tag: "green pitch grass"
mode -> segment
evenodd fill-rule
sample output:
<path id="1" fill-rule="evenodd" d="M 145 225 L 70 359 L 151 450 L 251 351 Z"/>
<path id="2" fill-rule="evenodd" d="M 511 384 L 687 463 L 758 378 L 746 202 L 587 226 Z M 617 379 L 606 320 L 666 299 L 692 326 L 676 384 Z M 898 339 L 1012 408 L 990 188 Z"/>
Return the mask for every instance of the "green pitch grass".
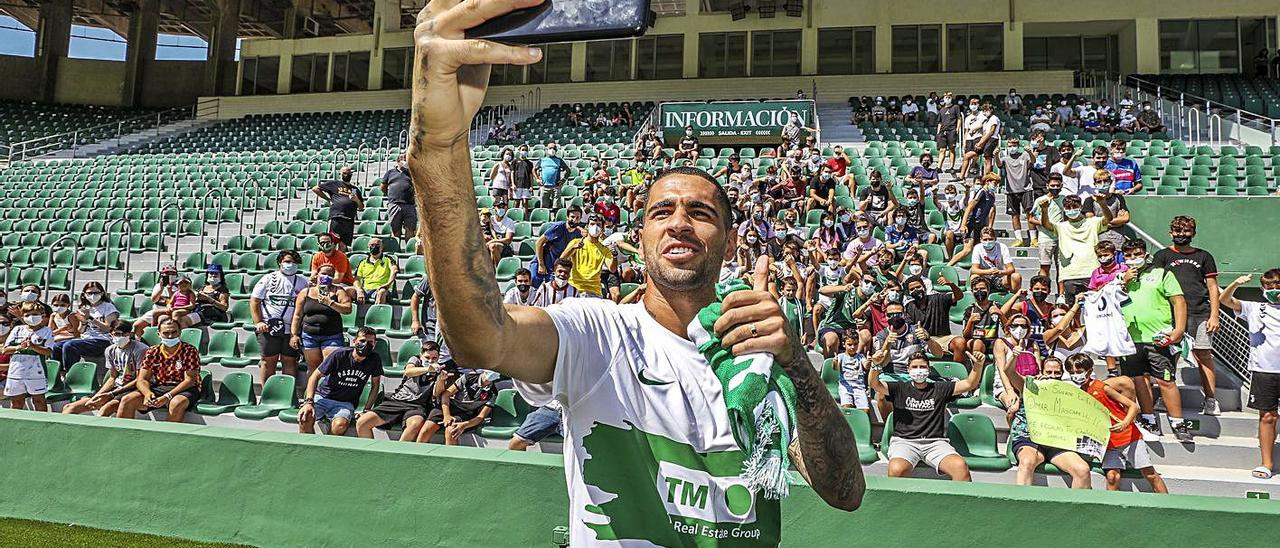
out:
<path id="1" fill-rule="evenodd" d="M 212 544 L 158 536 L 110 531 L 70 525 L 15 519 L 0 519 L 0 547 L 85 548 L 214 548 L 233 548 L 243 545 L 219 544 Z"/>

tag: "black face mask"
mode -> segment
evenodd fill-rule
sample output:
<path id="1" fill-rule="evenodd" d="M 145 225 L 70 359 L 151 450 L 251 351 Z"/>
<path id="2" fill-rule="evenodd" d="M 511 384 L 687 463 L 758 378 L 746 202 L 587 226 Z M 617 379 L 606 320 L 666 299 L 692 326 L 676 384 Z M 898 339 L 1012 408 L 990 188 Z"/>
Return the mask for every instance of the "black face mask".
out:
<path id="1" fill-rule="evenodd" d="M 370 254 L 375 256 L 379 255 L 383 252 L 382 251 L 381 247 L 371 247 L 369 248 Z"/>
<path id="2" fill-rule="evenodd" d="M 1046 300 L 1048 296 L 1048 291 L 1033 291 L 1032 294 L 1033 298 L 1038 302 L 1042 302 Z"/>
<path id="3" fill-rule="evenodd" d="M 900 330 L 906 326 L 906 320 L 901 313 L 890 313 L 892 314 L 887 314 L 888 324 L 894 331 Z"/>
<path id="4" fill-rule="evenodd" d="M 925 299 L 926 295 L 924 290 L 915 290 L 910 292 L 911 298 L 916 301 L 922 301 Z"/>
<path id="5" fill-rule="evenodd" d="M 517 284 L 517 287 L 520 292 L 523 293 L 527 292 L 530 288 L 530 284 Z"/>
<path id="6" fill-rule="evenodd" d="M 357 356 L 366 357 L 373 354 L 373 345 L 367 342 L 359 342 L 354 346 L 354 350 Z"/>
<path id="7" fill-rule="evenodd" d="M 990 294 L 988 290 L 974 290 L 972 293 L 976 301 L 984 301 L 988 298 Z"/>
<path id="8" fill-rule="evenodd" d="M 1188 245 L 1192 242 L 1193 238 L 1192 236 L 1173 236 L 1172 239 L 1173 243 L 1177 245 Z"/>
<path id="9" fill-rule="evenodd" d="M 1059 195 L 1062 189 L 1058 188 L 1048 188 L 1047 190 L 1050 196 L 1054 196 L 1055 197 Z"/>

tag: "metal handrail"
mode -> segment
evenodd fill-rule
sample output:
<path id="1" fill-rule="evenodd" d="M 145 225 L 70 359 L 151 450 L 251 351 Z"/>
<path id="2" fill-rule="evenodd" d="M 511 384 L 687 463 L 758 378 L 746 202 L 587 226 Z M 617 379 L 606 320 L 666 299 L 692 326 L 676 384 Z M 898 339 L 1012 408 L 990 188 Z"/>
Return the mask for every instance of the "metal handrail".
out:
<path id="1" fill-rule="evenodd" d="M 1197 95 L 1188 93 L 1179 89 L 1171 89 L 1137 76 L 1130 75 L 1123 80 L 1121 87 L 1129 87 L 1142 92 L 1186 106 L 1203 106 L 1206 113 L 1211 113 L 1216 110 L 1220 115 L 1224 114 L 1234 117 L 1236 126 L 1250 127 L 1270 134 L 1272 145 L 1280 143 L 1280 134 L 1276 133 L 1280 125 L 1280 119 L 1270 117 L 1219 102 Z M 1237 131 L 1237 141 L 1241 135 Z"/>
<path id="2" fill-rule="evenodd" d="M 67 148 L 66 137 L 71 136 L 70 146 L 73 159 L 80 146 L 80 134 L 115 127 L 115 134 L 104 137 L 102 141 L 114 138 L 117 140 L 125 134 L 125 125 L 130 123 L 129 132 L 163 125 L 166 119 L 170 122 L 185 119 L 183 116 L 173 117 L 172 113 L 184 113 L 186 117 L 194 117 L 196 105 L 191 105 L 164 110 L 153 113 L 56 134 L 41 137 L 11 144 L 6 155 L 9 163 L 24 160 L 33 156 L 42 155 Z M 135 122 L 155 119 L 155 125 L 139 128 L 131 125 Z"/>
<path id="3" fill-rule="evenodd" d="M 207 190 L 200 200 L 201 212 L 201 220 L 204 228 L 209 225 L 208 216 L 209 209 L 208 204 L 210 197 L 215 195 L 218 200 L 217 217 L 215 220 L 214 236 L 211 243 L 216 246 L 220 240 L 222 208 L 221 201 L 224 197 L 225 193 L 223 188 L 215 187 Z M 206 239 L 202 233 L 199 237 L 200 241 L 200 252 L 203 257 Z"/>
<path id="4" fill-rule="evenodd" d="M 123 240 L 115 240 L 123 243 L 118 251 L 123 251 L 123 266 L 125 275 L 121 285 L 121 289 L 127 289 L 129 280 L 132 275 L 129 269 L 130 259 L 132 254 L 131 241 L 133 233 L 132 226 L 126 218 L 118 218 L 105 224 L 103 229 L 107 236 L 105 263 L 104 288 L 109 290 L 114 263 L 111 259 L 111 246 L 113 239 L 113 229 L 118 224 L 122 224 L 124 228 L 123 234 L 119 237 Z"/>

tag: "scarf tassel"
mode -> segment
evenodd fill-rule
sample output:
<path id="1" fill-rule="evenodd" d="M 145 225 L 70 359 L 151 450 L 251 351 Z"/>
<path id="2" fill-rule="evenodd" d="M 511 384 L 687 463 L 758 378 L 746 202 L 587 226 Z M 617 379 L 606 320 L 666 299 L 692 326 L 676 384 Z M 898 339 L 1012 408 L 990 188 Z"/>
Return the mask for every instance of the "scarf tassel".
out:
<path id="1" fill-rule="evenodd" d="M 763 494 L 769 500 L 780 500 L 788 495 L 788 484 L 785 472 L 789 464 L 789 459 L 785 451 L 779 449 L 781 442 L 781 427 L 777 418 L 773 405 L 765 405 L 764 410 L 756 420 L 756 434 L 749 457 L 744 461 L 741 476 L 752 490 Z"/>

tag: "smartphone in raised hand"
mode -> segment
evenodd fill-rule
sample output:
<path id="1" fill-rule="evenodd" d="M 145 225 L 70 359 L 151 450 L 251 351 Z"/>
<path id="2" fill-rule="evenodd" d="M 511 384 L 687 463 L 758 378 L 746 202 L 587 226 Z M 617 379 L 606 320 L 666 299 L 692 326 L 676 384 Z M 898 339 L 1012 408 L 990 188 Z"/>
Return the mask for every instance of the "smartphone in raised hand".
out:
<path id="1" fill-rule="evenodd" d="M 492 19 L 467 31 L 466 38 L 483 38 L 509 44 L 538 44 L 636 37 L 644 34 L 650 19 L 650 0 L 545 0 L 542 4 L 530 8 L 520 9 Z"/>

